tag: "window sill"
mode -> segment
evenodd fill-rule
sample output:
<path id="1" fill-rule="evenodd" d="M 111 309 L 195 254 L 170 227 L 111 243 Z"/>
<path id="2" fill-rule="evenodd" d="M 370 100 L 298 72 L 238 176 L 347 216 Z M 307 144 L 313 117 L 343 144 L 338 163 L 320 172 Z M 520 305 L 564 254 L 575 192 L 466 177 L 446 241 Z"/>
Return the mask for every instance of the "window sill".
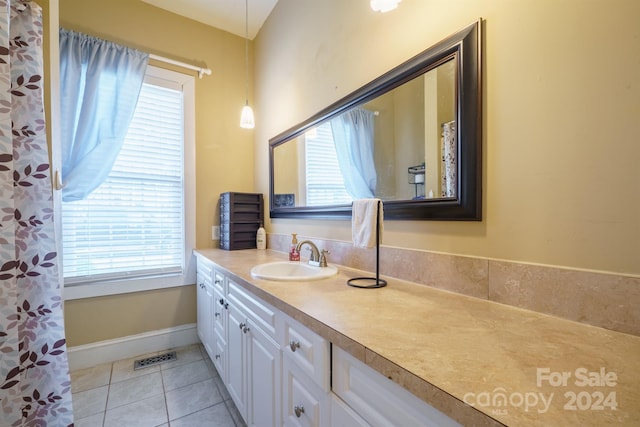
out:
<path id="1" fill-rule="evenodd" d="M 156 290 L 174 287 L 187 286 L 195 284 L 195 263 L 190 262 L 186 274 L 181 274 L 165 275 L 132 279 L 114 280 L 84 284 L 80 284 L 65 286 L 62 293 L 64 301 L 104 296 Z"/>

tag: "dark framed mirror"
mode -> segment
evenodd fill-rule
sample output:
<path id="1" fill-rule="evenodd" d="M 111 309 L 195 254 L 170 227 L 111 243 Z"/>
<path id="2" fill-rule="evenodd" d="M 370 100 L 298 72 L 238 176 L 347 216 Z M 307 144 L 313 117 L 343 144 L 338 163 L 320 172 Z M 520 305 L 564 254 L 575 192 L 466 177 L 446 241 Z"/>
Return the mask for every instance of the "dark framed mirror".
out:
<path id="1" fill-rule="evenodd" d="M 349 219 L 351 215 L 351 200 L 376 197 L 384 201 L 385 219 L 434 220 L 481 220 L 482 162 L 481 24 L 479 20 L 396 67 L 299 124 L 270 139 L 270 218 L 300 218 Z"/>

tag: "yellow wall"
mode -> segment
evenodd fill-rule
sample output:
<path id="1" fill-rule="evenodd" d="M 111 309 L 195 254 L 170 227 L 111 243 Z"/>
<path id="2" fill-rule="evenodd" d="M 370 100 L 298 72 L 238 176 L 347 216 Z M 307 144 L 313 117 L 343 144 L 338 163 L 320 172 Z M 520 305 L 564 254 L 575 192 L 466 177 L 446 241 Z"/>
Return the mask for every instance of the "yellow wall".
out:
<path id="1" fill-rule="evenodd" d="M 60 26 L 93 35 L 166 57 L 209 67 L 213 70 L 212 75 L 196 81 L 196 245 L 200 248 L 212 247 L 211 226 L 218 223 L 217 208 L 219 194 L 228 191 L 252 191 L 254 162 L 252 140 L 254 132 L 239 128 L 240 110 L 244 104 L 245 92 L 244 39 L 231 34 L 167 12 L 139 1 L 127 0 L 60 0 Z M 195 285 L 167 290 L 70 301 L 64 305 L 68 344 L 72 346 L 195 322 L 196 318 Z"/>
<path id="2" fill-rule="evenodd" d="M 481 16 L 484 20 L 483 222 L 386 221 L 385 245 L 468 255 L 640 275 L 640 143 L 640 27 L 636 24 L 640 3 L 635 0 L 456 0 L 404 0 L 396 11 L 384 14 L 371 12 L 367 1 L 321 0 L 280 0 L 255 41 L 256 133 L 238 128 L 239 112 L 244 102 L 244 46 L 241 38 L 174 15 L 136 0 L 60 0 L 61 26 L 106 38 L 157 54 L 212 67 L 214 75 L 196 81 L 197 139 L 197 247 L 212 247 L 210 226 L 217 223 L 217 197 L 223 191 L 268 191 L 268 140 Z M 72 346 L 195 322 L 195 287 L 183 287 L 170 290 L 70 301 L 65 304 L 68 343 Z M 350 241 L 349 221 L 281 220 L 267 222 L 267 231 Z"/>
<path id="3" fill-rule="evenodd" d="M 385 225 L 385 245 L 484 257 L 638 275 L 640 271 L 640 73 L 640 3 L 636 0 L 459 0 L 403 1 L 396 10 L 385 14 L 371 12 L 367 1 L 322 0 L 280 0 L 255 41 L 256 130 L 255 147 L 256 163 L 255 190 L 268 193 L 268 139 L 303 120 L 386 71 L 482 16 L 483 20 L 484 93 L 483 222 L 387 221 Z M 279 219 L 266 224 L 269 232 L 287 234 L 293 232 L 312 237 L 350 240 L 349 221 L 312 221 Z"/>
<path id="4" fill-rule="evenodd" d="M 71 300 L 65 301 L 65 333 L 70 346 L 73 346 L 129 336 L 148 331 L 153 331 L 196 322 L 196 286 L 185 286 L 151 291 L 106 296 L 87 299 Z"/>

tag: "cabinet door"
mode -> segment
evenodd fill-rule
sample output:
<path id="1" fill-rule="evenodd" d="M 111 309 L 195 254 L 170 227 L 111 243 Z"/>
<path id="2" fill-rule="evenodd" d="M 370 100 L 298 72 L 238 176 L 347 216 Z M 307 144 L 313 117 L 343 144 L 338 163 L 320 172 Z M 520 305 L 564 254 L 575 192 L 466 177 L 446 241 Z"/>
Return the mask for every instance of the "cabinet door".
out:
<path id="1" fill-rule="evenodd" d="M 370 425 L 340 399 L 335 394 L 331 393 L 331 427 L 369 427 Z"/>
<path id="2" fill-rule="evenodd" d="M 249 372 L 248 400 L 250 408 L 248 426 L 281 426 L 280 406 L 281 402 L 281 372 L 282 356 L 279 346 L 249 318 L 249 329 L 247 333 L 247 365 Z"/>
<path id="3" fill-rule="evenodd" d="M 214 332 L 213 309 L 214 300 L 213 299 L 213 286 L 209 283 L 205 282 L 205 286 L 204 288 L 205 294 L 202 296 L 206 299 L 205 307 L 203 307 L 203 311 L 205 312 L 203 321 L 205 322 L 205 326 L 203 329 L 203 336 L 201 340 L 211 359 L 214 355 L 215 341 Z"/>
<path id="4" fill-rule="evenodd" d="M 205 285 L 199 274 L 197 280 L 197 334 L 203 344 L 205 343 L 205 339 L 207 332 L 206 330 L 208 322 L 210 318 L 211 302 L 207 300 L 207 294 Z"/>
<path id="5" fill-rule="evenodd" d="M 247 323 L 246 317 L 242 311 L 230 304 L 228 310 L 228 326 L 227 349 L 227 388 L 238 410 L 244 419 L 247 420 L 248 409 L 247 402 L 247 380 L 246 357 L 246 336 L 243 331 Z"/>
<path id="6" fill-rule="evenodd" d="M 221 336 L 217 330 L 214 330 L 215 339 L 214 350 L 214 356 L 212 359 L 213 362 L 223 383 L 226 384 L 228 380 L 227 374 L 228 368 L 228 363 L 227 344 L 226 340 Z"/>
<path id="7" fill-rule="evenodd" d="M 332 369 L 332 388 L 335 394 L 339 397 L 371 425 L 392 427 L 397 426 L 418 426 L 461 427 L 458 423 L 432 406 L 428 404 L 338 347 L 333 346 L 332 353 L 333 358 Z"/>
<path id="8" fill-rule="evenodd" d="M 211 268 L 205 263 L 199 260 L 197 270 L 197 333 L 202 343 L 210 357 L 213 358 L 214 353 L 213 318 L 213 288 L 211 280 Z"/>
<path id="9" fill-rule="evenodd" d="M 228 304 L 225 300 L 224 296 L 214 285 L 213 292 L 213 318 L 214 328 L 218 333 L 221 336 L 226 339 L 227 334 L 228 308 Z"/>
<path id="10" fill-rule="evenodd" d="M 214 342 L 214 353 L 212 360 L 224 384 L 226 384 L 227 380 L 227 332 L 228 310 L 227 311 L 228 304 L 225 303 L 224 297 L 219 288 L 214 283 L 213 292 L 213 300 L 212 307 L 214 328 L 213 326 Z"/>

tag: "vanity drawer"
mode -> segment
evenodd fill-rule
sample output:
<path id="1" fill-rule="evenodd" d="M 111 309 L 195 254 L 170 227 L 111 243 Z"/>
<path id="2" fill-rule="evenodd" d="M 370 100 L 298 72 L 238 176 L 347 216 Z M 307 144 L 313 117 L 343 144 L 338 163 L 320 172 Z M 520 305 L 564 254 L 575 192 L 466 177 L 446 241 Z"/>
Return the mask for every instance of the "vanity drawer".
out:
<path id="1" fill-rule="evenodd" d="M 196 265 L 196 270 L 197 280 L 198 284 L 211 283 L 212 279 L 213 271 L 213 263 L 207 259 L 203 257 L 198 257 Z"/>
<path id="2" fill-rule="evenodd" d="M 283 314 L 283 321 L 284 325 L 283 330 L 284 334 L 281 345 L 285 357 L 290 359 L 294 363 L 323 390 L 328 391 L 330 387 L 330 343 L 326 340 L 299 322 L 286 315 Z"/>
<path id="3" fill-rule="evenodd" d="M 277 335 L 277 327 L 278 319 L 277 310 L 262 300 L 250 294 L 232 280 L 227 279 L 227 300 L 231 306 L 240 306 L 243 312 L 247 313 L 258 326 L 269 336 L 275 341 L 279 342 Z"/>
<path id="4" fill-rule="evenodd" d="M 284 426 L 290 426 L 321 427 L 330 425 L 330 393 L 323 390 L 300 370 L 298 366 L 289 359 L 285 357 L 283 360 L 283 386 L 282 413 Z"/>
<path id="5" fill-rule="evenodd" d="M 213 283 L 214 289 L 216 289 L 221 295 L 225 295 L 226 293 L 226 286 L 225 275 L 216 269 L 214 269 L 212 273 L 213 279 Z"/>
<path id="6" fill-rule="evenodd" d="M 377 426 L 416 426 L 421 425 L 449 427 L 461 427 L 458 423 L 400 386 L 338 347 L 334 346 L 332 353 L 333 362 L 332 367 L 332 390 L 338 396 L 350 407 L 370 424 Z"/>

